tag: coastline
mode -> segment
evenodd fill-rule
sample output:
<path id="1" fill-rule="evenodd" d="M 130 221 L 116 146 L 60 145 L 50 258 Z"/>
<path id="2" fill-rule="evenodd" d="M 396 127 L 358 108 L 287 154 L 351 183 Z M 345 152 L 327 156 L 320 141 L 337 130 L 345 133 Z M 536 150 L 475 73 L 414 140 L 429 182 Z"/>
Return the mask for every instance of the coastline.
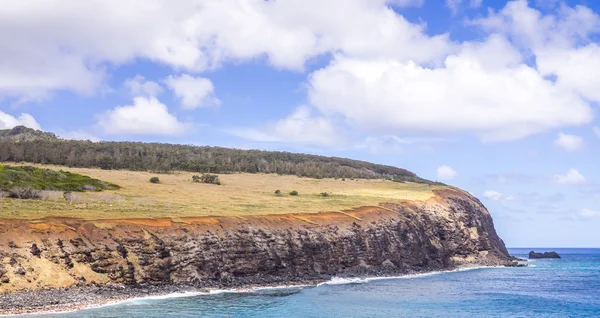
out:
<path id="1" fill-rule="evenodd" d="M 288 284 L 258 285 L 249 285 L 223 289 L 209 288 L 195 288 L 188 286 L 169 285 L 163 286 L 131 287 L 122 286 L 102 287 L 79 287 L 64 289 L 44 290 L 13 294 L 6 294 L 0 295 L 0 317 L 27 316 L 60 313 L 66 313 L 117 305 L 138 300 L 163 299 L 212 295 L 223 293 L 249 293 L 263 290 L 297 288 L 316 287 L 327 285 L 335 285 L 365 283 L 381 280 L 404 279 L 420 278 L 435 275 L 481 269 L 502 268 L 508 268 L 504 266 L 484 265 L 475 264 L 458 267 L 454 269 L 427 271 L 390 276 L 344 277 L 333 276 L 328 280 L 312 280 L 301 282 L 292 282 Z M 8 309 L 2 308 L 5 304 L 4 297 L 20 298 L 23 294 L 39 295 L 46 294 L 41 297 L 51 299 L 61 298 L 78 295 L 72 304 L 50 304 L 36 307 Z"/>

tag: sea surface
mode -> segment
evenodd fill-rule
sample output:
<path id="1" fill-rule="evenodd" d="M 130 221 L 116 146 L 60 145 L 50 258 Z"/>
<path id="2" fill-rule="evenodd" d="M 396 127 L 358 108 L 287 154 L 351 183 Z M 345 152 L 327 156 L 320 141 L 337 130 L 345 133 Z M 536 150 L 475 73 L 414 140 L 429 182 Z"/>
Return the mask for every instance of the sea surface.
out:
<path id="1" fill-rule="evenodd" d="M 600 249 L 534 249 L 539 252 L 555 250 L 564 258 L 559 260 L 549 259 L 530 261 L 531 267 L 523 268 L 490 268 L 438 273 L 391 279 L 366 279 L 362 280 L 337 278 L 319 286 L 266 289 L 243 292 L 216 291 L 212 294 L 151 298 L 134 300 L 113 305 L 69 313 L 39 315 L 45 317 L 162 317 L 351 317 L 559 317 L 600 317 Z M 509 249 L 510 254 L 526 258 L 530 249 Z"/>

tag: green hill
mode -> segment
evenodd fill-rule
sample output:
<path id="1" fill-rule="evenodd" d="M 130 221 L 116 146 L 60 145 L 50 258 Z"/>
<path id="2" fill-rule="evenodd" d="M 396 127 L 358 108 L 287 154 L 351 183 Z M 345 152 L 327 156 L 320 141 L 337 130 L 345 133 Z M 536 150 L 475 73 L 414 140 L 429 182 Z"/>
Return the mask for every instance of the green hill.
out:
<path id="1" fill-rule="evenodd" d="M 195 172 L 228 173 L 242 172 L 253 173 L 273 173 L 318 178 L 358 178 L 373 179 L 390 178 L 396 181 L 407 181 L 423 183 L 432 183 L 419 177 L 414 173 L 402 168 L 343 158 L 273 151 L 245 150 L 216 147 L 133 142 L 98 142 L 67 140 L 58 139 L 52 134 L 21 127 L 16 127 L 11 130 L 0 130 L 0 136 L 8 136 L 0 139 L 0 161 L 25 162 L 62 165 L 76 167 L 166 172 L 177 170 Z"/>

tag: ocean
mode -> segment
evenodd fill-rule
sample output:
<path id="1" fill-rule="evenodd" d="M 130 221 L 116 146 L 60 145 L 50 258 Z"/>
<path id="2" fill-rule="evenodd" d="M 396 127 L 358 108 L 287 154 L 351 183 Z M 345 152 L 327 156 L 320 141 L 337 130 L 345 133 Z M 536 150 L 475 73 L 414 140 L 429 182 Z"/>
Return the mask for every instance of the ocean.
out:
<path id="1" fill-rule="evenodd" d="M 555 250 L 563 257 L 559 260 L 547 259 L 530 261 L 531 267 L 521 268 L 489 268 L 437 273 L 389 279 L 351 279 L 337 278 L 318 286 L 312 286 L 251 290 L 244 292 L 216 291 L 210 294 L 197 295 L 177 295 L 133 300 L 111 305 L 69 313 L 39 315 L 45 317 L 82 317 L 86 318 L 117 317 L 135 318 L 140 317 L 348 317 L 556 317 L 600 317 L 600 249 L 534 249 L 541 252 Z M 530 249 L 509 249 L 511 255 L 526 258 Z"/>

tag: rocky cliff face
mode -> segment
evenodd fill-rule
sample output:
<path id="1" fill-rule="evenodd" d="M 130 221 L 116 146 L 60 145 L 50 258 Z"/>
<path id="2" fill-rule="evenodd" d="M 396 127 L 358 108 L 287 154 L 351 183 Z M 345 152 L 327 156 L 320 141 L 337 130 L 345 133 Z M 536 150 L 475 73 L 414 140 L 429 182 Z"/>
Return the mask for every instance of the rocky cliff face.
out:
<path id="1" fill-rule="evenodd" d="M 0 291 L 9 292 L 80 286 L 101 285 L 145 286 L 152 285 L 181 285 L 197 287 L 230 287 L 253 284 L 271 284 L 325 280 L 335 276 L 368 275 L 393 275 L 434 270 L 450 269 L 467 264 L 498 265 L 507 263 L 508 254 L 503 242 L 496 234 L 490 214 L 477 199 L 461 191 L 451 189 L 436 192 L 437 196 L 425 202 L 407 202 L 403 204 L 383 204 L 378 207 L 364 207 L 354 211 L 243 217 L 208 217 L 175 219 L 143 219 L 88 221 L 72 219 L 47 219 L 36 221 L 0 220 Z"/>

